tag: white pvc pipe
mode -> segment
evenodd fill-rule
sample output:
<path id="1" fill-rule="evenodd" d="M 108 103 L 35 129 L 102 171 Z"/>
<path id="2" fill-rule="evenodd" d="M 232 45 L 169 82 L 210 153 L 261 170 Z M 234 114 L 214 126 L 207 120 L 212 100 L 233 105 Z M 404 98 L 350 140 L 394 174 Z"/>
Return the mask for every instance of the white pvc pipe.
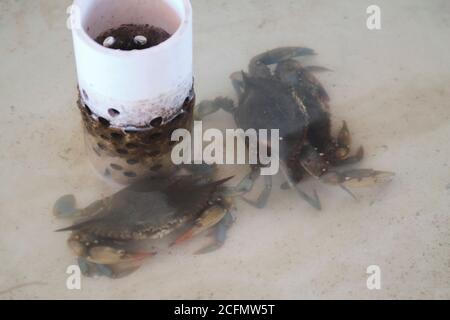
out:
<path id="1" fill-rule="evenodd" d="M 84 102 L 96 116 L 106 119 L 114 127 L 134 128 L 148 126 L 152 119 L 162 117 L 164 125 L 177 115 L 193 85 L 192 40 L 192 8 L 189 0 L 74 0 L 74 7 L 80 17 L 80 28 L 72 28 L 79 88 Z M 157 46 L 142 50 L 126 51 L 108 49 L 93 40 L 107 30 L 121 26 L 123 24 L 147 24 L 162 28 L 172 36 Z M 110 115 L 110 108 L 119 111 L 119 115 Z"/>

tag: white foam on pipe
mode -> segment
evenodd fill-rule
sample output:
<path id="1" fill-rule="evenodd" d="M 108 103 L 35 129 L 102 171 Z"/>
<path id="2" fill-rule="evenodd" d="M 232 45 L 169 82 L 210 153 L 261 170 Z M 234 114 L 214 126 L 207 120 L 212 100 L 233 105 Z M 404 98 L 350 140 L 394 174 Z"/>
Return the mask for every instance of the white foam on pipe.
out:
<path id="1" fill-rule="evenodd" d="M 189 0 L 74 0 L 74 7 L 80 17 L 80 28 L 72 28 L 79 88 L 82 93 L 82 98 L 95 115 L 107 119 L 114 127 L 139 127 L 148 126 L 152 119 L 162 116 L 164 124 L 177 115 L 192 87 L 193 81 L 192 26 L 192 8 Z M 147 24 L 162 28 L 172 35 L 168 40 L 154 47 L 142 50 L 126 51 L 109 49 L 93 41 L 96 37 L 107 30 L 121 26 L 123 24 Z M 107 110 L 116 109 L 121 114 L 112 116 Z"/>

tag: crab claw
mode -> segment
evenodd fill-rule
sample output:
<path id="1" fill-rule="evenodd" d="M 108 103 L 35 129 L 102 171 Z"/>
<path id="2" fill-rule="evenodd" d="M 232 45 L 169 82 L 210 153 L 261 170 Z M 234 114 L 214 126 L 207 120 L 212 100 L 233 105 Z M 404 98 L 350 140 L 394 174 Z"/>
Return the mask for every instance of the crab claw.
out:
<path id="1" fill-rule="evenodd" d="M 316 73 L 323 72 L 332 72 L 334 71 L 330 69 L 325 67 L 320 66 L 316 66 L 312 65 L 314 66 L 307 66 L 303 68 L 309 72 L 318 72 Z"/>
<path id="2" fill-rule="evenodd" d="M 369 187 L 373 186 L 377 184 L 381 184 L 386 183 L 392 180 L 395 175 L 396 174 L 392 172 L 378 171 L 371 169 L 357 169 L 341 172 L 331 172 L 321 177 L 321 180 L 328 184 L 339 185 L 343 186 L 346 188 L 357 187 L 355 188 Z"/>
<path id="3" fill-rule="evenodd" d="M 351 144 L 351 137 L 350 132 L 347 125 L 346 121 L 343 121 L 343 124 L 341 129 L 338 135 L 337 141 L 340 147 L 341 146 L 349 148 Z"/>
<path id="4" fill-rule="evenodd" d="M 196 221 L 194 226 L 189 230 L 174 241 L 170 246 L 178 245 L 187 241 L 218 224 L 224 217 L 227 212 L 222 206 L 214 205 L 205 211 Z"/>
<path id="5" fill-rule="evenodd" d="M 116 249 L 111 247 L 105 246 L 98 246 L 89 249 L 87 260 L 93 263 L 105 265 L 112 265 L 126 262 L 135 261 L 139 261 L 144 260 L 151 257 L 157 253 L 152 252 L 130 253 L 122 249 Z"/>

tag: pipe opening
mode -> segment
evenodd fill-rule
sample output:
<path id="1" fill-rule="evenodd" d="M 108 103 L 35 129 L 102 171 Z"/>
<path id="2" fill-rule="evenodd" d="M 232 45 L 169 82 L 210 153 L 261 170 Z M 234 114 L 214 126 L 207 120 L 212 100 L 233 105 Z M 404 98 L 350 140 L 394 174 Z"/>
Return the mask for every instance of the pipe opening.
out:
<path id="1" fill-rule="evenodd" d="M 180 27 L 185 17 L 184 7 L 182 1 L 172 0 L 77 0 L 82 6 L 82 25 L 83 29 L 92 40 L 96 40 L 101 34 L 109 30 L 118 28 L 124 25 L 147 25 L 156 27 L 166 31 L 169 35 L 173 35 Z M 133 42 L 137 36 L 136 42 L 142 45 L 144 41 L 141 34 L 135 34 L 132 38 Z M 114 39 L 110 38 L 106 42 L 107 47 L 112 45 Z"/>

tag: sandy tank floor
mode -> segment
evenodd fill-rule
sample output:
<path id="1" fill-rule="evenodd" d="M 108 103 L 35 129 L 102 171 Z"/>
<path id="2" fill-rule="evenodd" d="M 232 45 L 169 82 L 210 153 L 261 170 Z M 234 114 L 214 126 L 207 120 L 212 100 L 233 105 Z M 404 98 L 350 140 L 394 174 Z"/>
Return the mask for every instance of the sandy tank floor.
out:
<path id="1" fill-rule="evenodd" d="M 71 299 L 127 298 L 176 299 L 237 298 L 241 299 L 356 298 L 371 299 L 390 298 L 450 298 L 450 84 L 450 65 L 448 55 L 450 48 L 450 2 L 443 0 L 422 1 L 418 0 L 376 1 L 382 10 L 382 30 L 370 32 L 366 26 L 366 3 L 362 1 L 220 0 L 193 0 L 196 89 L 199 101 L 221 95 L 235 97 L 228 76 L 234 71 L 246 69 L 249 59 L 260 52 L 280 46 L 309 46 L 319 54 L 311 61 L 334 70 L 319 76 L 330 95 L 335 131 L 344 119 L 348 122 L 356 146 L 365 145 L 366 157 L 359 167 L 393 171 L 397 175 L 389 185 L 356 191 L 360 199 L 358 203 L 340 190 L 311 181 L 304 184 L 304 190 L 318 189 L 324 208 L 319 214 L 291 191 L 280 191 L 281 178 L 276 179 L 268 207 L 259 211 L 238 200 L 237 220 L 224 247 L 215 253 L 199 256 L 192 255 L 206 240 L 202 237 L 186 245 L 158 255 L 129 277 L 119 280 L 83 278 L 81 291 L 66 289 L 66 268 L 76 262 L 66 245 L 67 234 L 55 233 L 64 223 L 55 219 L 51 212 L 54 201 L 63 194 L 74 193 L 84 206 L 114 190 L 95 176 L 85 155 L 80 115 L 76 107 L 76 76 L 70 31 L 65 27 L 70 0 L 4 1 L 0 1 L 0 124 L 2 131 L 0 142 L 0 299 L 41 298 Z M 366 268 L 377 264 L 382 270 L 381 290 L 368 291 Z M 232 127 L 232 117 L 222 112 L 207 118 L 207 127 Z"/>

